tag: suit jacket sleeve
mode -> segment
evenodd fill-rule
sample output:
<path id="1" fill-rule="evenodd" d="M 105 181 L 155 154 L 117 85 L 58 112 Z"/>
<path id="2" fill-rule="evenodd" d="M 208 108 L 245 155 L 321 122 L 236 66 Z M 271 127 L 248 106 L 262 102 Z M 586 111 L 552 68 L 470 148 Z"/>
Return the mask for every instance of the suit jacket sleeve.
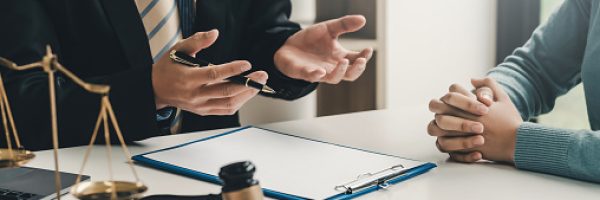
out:
<path id="1" fill-rule="evenodd" d="M 0 9 L 0 27 L 9 27 L 0 32 L 0 56 L 11 60 L 21 65 L 39 61 L 45 53 L 45 45 L 50 44 L 60 60 L 60 44 L 57 33 L 44 5 L 37 1 L 28 1 L 13 0 L 4 2 Z M 36 150 L 51 148 L 51 138 L 48 83 L 47 74 L 40 70 L 18 71 L 11 71 L 2 66 L 1 70 L 5 85 L 22 143 L 29 149 Z M 151 67 L 140 67 L 101 77 L 90 77 L 85 80 L 111 85 L 110 98 L 122 131 L 127 141 L 132 141 L 151 136 L 158 133 L 155 118 L 155 106 L 151 83 Z M 60 146 L 62 147 L 86 144 L 89 140 L 99 111 L 100 96 L 88 93 L 58 73 L 56 73 L 57 102 Z M 6 141 L 0 141 L 0 146 L 6 146 Z"/>
<path id="2" fill-rule="evenodd" d="M 279 93 L 271 96 L 277 98 L 292 100 L 303 97 L 311 92 L 316 88 L 318 84 L 290 78 L 281 73 L 275 66 L 273 58 L 275 53 L 285 42 L 289 37 L 301 29 L 297 23 L 289 21 L 289 17 L 291 12 L 291 2 L 288 0 L 258 0 L 252 2 L 249 13 L 246 30 L 244 42 L 248 43 L 243 46 L 250 48 L 245 52 L 248 60 L 260 69 L 266 71 L 269 75 L 268 84 L 273 87 Z"/>

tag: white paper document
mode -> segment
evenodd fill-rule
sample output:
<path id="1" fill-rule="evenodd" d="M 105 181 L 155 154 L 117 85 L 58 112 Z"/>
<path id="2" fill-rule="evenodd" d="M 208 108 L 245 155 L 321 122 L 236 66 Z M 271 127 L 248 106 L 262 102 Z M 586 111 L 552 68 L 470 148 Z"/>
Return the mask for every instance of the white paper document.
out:
<path id="1" fill-rule="evenodd" d="M 336 145 L 296 137 L 258 128 L 251 127 L 233 133 L 203 141 L 195 142 L 176 148 L 148 154 L 144 157 L 189 169 L 217 176 L 220 167 L 234 162 L 247 160 L 253 162 L 257 169 L 255 177 L 260 183 L 261 187 L 284 193 L 316 199 L 322 199 L 343 193 L 334 187 L 354 180 L 360 175 L 378 172 L 399 164 L 411 169 L 424 163 L 392 156 L 378 154 Z"/>

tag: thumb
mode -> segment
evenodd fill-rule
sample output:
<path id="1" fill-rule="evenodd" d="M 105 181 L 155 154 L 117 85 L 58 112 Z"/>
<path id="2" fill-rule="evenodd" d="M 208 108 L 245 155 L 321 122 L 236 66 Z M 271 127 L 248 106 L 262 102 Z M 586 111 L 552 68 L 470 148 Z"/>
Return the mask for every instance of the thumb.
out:
<path id="1" fill-rule="evenodd" d="M 477 100 L 481 102 L 487 106 L 491 106 L 494 102 L 494 95 L 492 89 L 486 86 L 484 86 L 477 88 L 475 91 L 475 95 L 477 99 Z"/>
<path id="2" fill-rule="evenodd" d="M 493 79 L 489 77 L 485 77 L 487 78 L 479 79 L 471 79 L 471 82 L 474 87 L 477 88 L 477 95 L 478 99 L 484 101 L 482 102 L 488 101 L 487 99 L 493 100 L 495 96 L 495 98 L 500 101 L 508 100 L 510 98 L 509 97 L 501 86 Z"/>
<path id="3" fill-rule="evenodd" d="M 203 49 L 204 49 L 211 46 L 217 39 L 219 35 L 219 31 L 217 29 L 213 29 L 213 30 L 206 32 L 198 32 L 191 36 L 183 40 L 173 47 L 173 49 L 187 53 L 191 55 L 192 56 L 194 55 Z"/>
<path id="4" fill-rule="evenodd" d="M 246 76 L 254 81 L 255 81 L 262 84 L 266 84 L 268 79 L 268 74 L 264 71 L 258 71 L 251 73 Z"/>
<path id="5" fill-rule="evenodd" d="M 330 35 L 332 38 L 336 38 L 342 34 L 350 32 L 354 32 L 360 29 L 366 24 L 366 20 L 364 16 L 360 15 L 350 15 L 331 20 L 324 22 Z"/>

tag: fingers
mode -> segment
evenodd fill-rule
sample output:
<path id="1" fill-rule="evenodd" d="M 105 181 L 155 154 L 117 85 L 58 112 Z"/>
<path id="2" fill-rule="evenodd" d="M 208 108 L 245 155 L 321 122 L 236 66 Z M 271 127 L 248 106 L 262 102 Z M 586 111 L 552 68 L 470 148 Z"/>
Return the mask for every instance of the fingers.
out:
<path id="1" fill-rule="evenodd" d="M 451 159 L 460 162 L 469 163 L 476 162 L 482 159 L 482 154 L 479 152 L 476 151 L 472 152 L 455 152 L 449 153 Z"/>
<path id="2" fill-rule="evenodd" d="M 438 148 L 443 152 L 454 152 L 458 151 L 463 152 L 480 146 L 484 144 L 485 143 L 484 138 L 483 136 L 479 135 L 473 135 L 475 136 L 470 136 L 448 137 L 438 137 L 437 140 Z"/>
<path id="3" fill-rule="evenodd" d="M 472 98 L 476 97 L 469 91 L 460 85 L 455 83 L 449 87 L 449 92 L 456 92 Z"/>
<path id="4" fill-rule="evenodd" d="M 232 97 L 240 94 L 240 93 L 253 90 L 258 91 L 256 89 L 242 85 L 226 81 L 218 83 L 207 85 L 202 87 L 195 95 L 198 98 L 198 102 L 206 99 L 215 98 L 219 98 Z M 260 83 L 265 84 L 268 78 L 268 74 L 263 71 L 257 71 L 245 76 L 255 81 Z"/>
<path id="5" fill-rule="evenodd" d="M 366 23 L 366 20 L 364 16 L 360 15 L 349 15 L 343 17 L 331 20 L 324 22 L 330 35 L 332 38 L 336 38 L 342 34 L 356 31 L 363 27 Z"/>
<path id="6" fill-rule="evenodd" d="M 348 69 L 349 61 L 348 59 L 343 59 L 342 61 L 338 62 L 337 66 L 334 69 L 334 70 L 329 73 L 322 81 L 323 81 L 330 84 L 338 84 L 344 77 Z"/>
<path id="7" fill-rule="evenodd" d="M 234 113 L 242 107 L 246 102 L 252 98 L 257 95 L 258 91 L 251 89 L 252 90 L 247 90 L 235 96 L 223 98 L 213 99 L 208 100 L 203 104 L 198 106 L 208 108 L 210 109 L 202 114 L 207 115 L 230 115 Z"/>
<path id="8" fill-rule="evenodd" d="M 439 128 L 435 120 L 431 120 L 427 127 L 427 131 L 429 135 L 437 137 L 457 136 L 471 136 L 475 134 L 462 132 L 453 131 L 449 131 Z"/>
<path id="9" fill-rule="evenodd" d="M 487 105 L 487 106 L 491 106 L 494 101 L 493 94 L 493 92 L 489 87 L 485 86 L 476 89 L 475 93 L 478 100 L 479 101 Z"/>
<path id="10" fill-rule="evenodd" d="M 360 58 L 364 58 L 368 61 L 372 57 L 373 53 L 373 49 L 371 48 L 366 48 L 361 51 L 362 52 L 357 52 L 353 51 L 348 53 L 345 58 L 350 60 L 353 63 L 356 59 Z"/>
<path id="11" fill-rule="evenodd" d="M 354 81 L 360 77 L 365 70 L 366 69 L 367 59 L 362 57 L 357 59 L 356 59 L 348 69 L 346 73 L 345 72 L 344 80 L 350 81 Z"/>
<path id="12" fill-rule="evenodd" d="M 296 64 L 292 65 L 288 68 L 284 68 L 284 69 L 283 73 L 292 78 L 297 79 L 304 80 L 310 82 L 319 82 L 327 75 L 327 71 L 324 68 L 314 64 L 310 63 L 306 64 L 307 63 L 302 63 L 300 64 Z"/>
<path id="13" fill-rule="evenodd" d="M 291 67 L 291 70 L 285 70 L 288 72 L 284 73 L 291 78 L 304 80 L 310 82 L 320 82 L 327 74 L 326 70 L 322 67 L 317 66 L 315 65 L 309 64 L 305 66 L 297 66 Z"/>
<path id="14" fill-rule="evenodd" d="M 486 115 L 489 110 L 489 108 L 484 104 L 473 98 L 470 98 L 464 95 L 457 92 L 449 92 L 441 98 L 442 101 L 447 104 L 457 108 L 466 112 L 478 115 Z"/>
<path id="15" fill-rule="evenodd" d="M 247 77 L 257 82 L 262 84 L 266 84 L 268 79 L 268 74 L 266 72 L 262 71 L 257 71 L 252 73 L 251 73 L 246 76 Z"/>
<path id="16" fill-rule="evenodd" d="M 246 61 L 234 61 L 229 63 L 220 65 L 214 65 L 202 68 L 191 68 L 189 75 L 193 77 L 186 80 L 196 80 L 197 85 L 201 85 L 219 82 L 229 77 L 233 76 L 238 75 L 251 69 L 250 63 Z"/>
<path id="17" fill-rule="evenodd" d="M 491 90 L 490 87 L 482 87 L 477 89 L 474 94 L 457 84 L 454 84 L 449 87 L 449 92 L 439 100 L 434 99 L 430 101 L 429 108 L 431 111 L 436 113 L 435 119 L 430 122 L 427 128 L 428 133 L 433 136 L 437 137 L 436 144 L 437 148 L 442 152 L 449 153 L 451 159 L 460 162 L 475 162 L 482 159 L 482 153 L 472 150 L 485 144 L 485 138 L 481 135 L 484 131 L 484 127 L 482 123 L 475 121 L 480 115 L 485 115 L 489 110 L 487 106 L 491 105 L 491 101 L 480 101 L 484 96 L 489 99 Z M 471 81 L 474 86 L 476 81 Z M 482 83 L 476 82 L 483 85 L 483 80 Z"/>
<path id="18" fill-rule="evenodd" d="M 473 121 L 458 117 L 446 115 L 442 115 L 436 114 L 435 117 L 435 121 L 438 127 L 444 130 L 451 131 L 463 132 L 468 133 L 479 133 L 477 134 L 483 133 L 484 129 L 484 128 L 483 124 L 479 122 Z"/>
<path id="19" fill-rule="evenodd" d="M 449 153 L 451 159 L 461 162 L 475 162 L 482 159 L 482 156 L 480 152 L 472 151 L 472 149 L 481 146 L 485 143 L 483 136 L 479 135 L 469 135 L 465 133 L 448 131 L 442 129 L 438 127 L 435 120 L 432 120 L 428 126 L 428 132 L 430 135 L 438 137 L 436 141 L 436 146 L 440 152 Z"/>
<path id="20" fill-rule="evenodd" d="M 318 82 L 322 80 L 327 74 L 326 70 L 324 68 L 317 66 L 312 65 L 308 65 L 299 70 L 297 70 L 301 73 L 295 77 L 292 78 L 296 78 L 301 79 L 311 82 Z"/>
<path id="21" fill-rule="evenodd" d="M 245 88 L 245 90 L 237 95 L 229 97 L 211 99 L 200 105 L 197 107 L 204 108 L 208 109 L 198 114 L 203 115 L 232 115 L 236 113 L 245 103 L 258 94 L 258 90 L 251 88 Z M 266 82 L 266 79 L 263 78 L 263 81 Z"/>
<path id="22" fill-rule="evenodd" d="M 485 105 L 490 105 L 483 103 L 479 102 L 477 98 L 474 94 L 458 84 L 454 83 L 449 88 L 449 93 L 442 97 L 442 100 L 452 106 L 458 108 L 462 111 L 466 113 L 471 113 L 475 114 L 480 115 L 486 114 L 489 109 Z M 452 101 L 454 103 L 448 103 Z M 472 119 L 474 118 L 469 118 Z"/>
<path id="23" fill-rule="evenodd" d="M 291 78 L 303 80 L 310 82 L 319 82 L 322 78 L 326 76 L 327 72 L 323 66 L 320 66 L 324 63 L 313 62 L 303 57 L 300 57 L 297 52 L 287 49 L 282 48 L 276 52 L 276 56 L 274 58 L 275 63 L 278 63 L 278 68 L 282 73 Z"/>
<path id="24" fill-rule="evenodd" d="M 216 41 L 219 35 L 219 31 L 215 29 L 212 30 L 207 32 L 198 32 L 191 36 L 186 39 L 183 40 L 176 44 L 173 48 L 179 51 L 185 52 L 193 56 L 198 52 L 201 50 L 210 46 Z"/>
<path id="25" fill-rule="evenodd" d="M 235 83 L 227 82 L 219 82 L 221 83 L 212 84 L 201 87 L 196 95 L 196 99 L 187 105 L 185 109 L 200 115 L 230 115 L 234 114 L 249 100 L 258 94 L 259 90 Z M 259 83 L 266 83 L 269 75 L 263 71 L 258 71 L 245 76 Z"/>
<path id="26" fill-rule="evenodd" d="M 347 59 L 342 59 L 337 65 L 331 72 L 327 73 L 325 69 L 321 67 L 306 67 L 301 71 L 304 71 L 304 76 L 302 76 L 306 78 L 308 77 L 311 82 L 325 82 L 331 84 L 339 84 L 342 80 L 353 81 L 358 79 L 365 69 L 367 60 L 361 57 L 355 60 L 350 67 L 350 61 Z M 327 74 L 323 77 L 322 76 L 323 74 Z"/>
<path id="27" fill-rule="evenodd" d="M 493 95 L 497 100 L 501 101 L 505 100 L 509 100 L 509 97 L 500 85 L 493 79 L 489 77 L 485 77 L 487 78 L 479 79 L 472 79 L 471 81 L 472 85 L 476 88 L 484 87 L 485 86 L 489 87 L 492 91 Z"/>
<path id="28" fill-rule="evenodd" d="M 350 66 L 345 74 L 343 79 L 347 81 L 354 81 L 360 77 L 366 68 L 366 65 L 368 61 L 372 56 L 373 52 L 373 48 L 368 48 L 364 49 L 360 52 L 351 52 L 347 54 L 346 59 L 348 59 L 352 62 Z"/>
<path id="29" fill-rule="evenodd" d="M 194 96 L 198 99 L 195 101 L 202 101 L 208 99 L 215 98 L 219 98 L 230 97 L 238 95 L 243 92 L 250 90 L 252 89 L 243 85 L 227 82 L 223 82 L 221 83 L 213 84 L 202 87 L 202 89 L 198 89 L 198 92 Z"/>
<path id="30" fill-rule="evenodd" d="M 434 113 L 444 115 L 450 115 L 472 120 L 476 120 L 478 116 L 464 111 L 452 106 L 445 103 L 438 99 L 432 99 L 429 104 L 429 110 Z"/>

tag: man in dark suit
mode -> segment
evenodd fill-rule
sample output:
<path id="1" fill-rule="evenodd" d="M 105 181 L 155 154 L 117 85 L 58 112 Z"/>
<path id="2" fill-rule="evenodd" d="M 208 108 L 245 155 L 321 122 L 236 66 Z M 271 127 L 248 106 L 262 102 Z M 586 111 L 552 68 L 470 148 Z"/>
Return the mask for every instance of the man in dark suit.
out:
<path id="1" fill-rule="evenodd" d="M 303 30 L 296 24 L 288 20 L 291 6 L 289 0 L 199 0 L 193 4 L 192 10 L 185 10 L 184 4 L 189 4 L 190 0 L 177 0 L 183 39 L 168 49 L 175 49 L 220 65 L 204 68 L 187 68 L 170 60 L 168 56 L 152 49 L 152 32 L 160 30 L 148 28 L 143 14 L 152 14 L 151 4 L 160 0 L 148 1 L 144 7 L 134 0 L 8 0 L 0 3 L 0 56 L 22 65 L 40 60 L 44 54 L 46 44 L 50 45 L 62 64 L 86 81 L 111 85 L 110 97 L 122 130 L 127 141 L 134 141 L 162 134 L 160 121 L 157 117 L 157 111 L 170 107 L 182 108 L 181 132 L 204 130 L 239 126 L 237 111 L 245 102 L 257 94 L 256 90 L 224 81 L 229 75 L 244 74 L 260 82 L 266 82 L 279 92 L 271 97 L 292 100 L 304 96 L 314 90 L 319 82 L 335 84 L 343 80 L 352 81 L 359 77 L 372 53 L 372 49 L 368 48 L 360 52 L 353 52 L 345 49 L 336 41 L 339 35 L 360 29 L 365 23 L 363 16 L 349 16 L 316 24 Z M 2 68 L 2 72 L 22 143 L 30 150 L 46 149 L 51 147 L 47 76 L 43 71 L 36 70 L 17 72 Z M 88 141 L 99 109 L 99 96 L 87 93 L 69 80 L 59 74 L 56 80 L 60 147 L 82 145 Z"/>

